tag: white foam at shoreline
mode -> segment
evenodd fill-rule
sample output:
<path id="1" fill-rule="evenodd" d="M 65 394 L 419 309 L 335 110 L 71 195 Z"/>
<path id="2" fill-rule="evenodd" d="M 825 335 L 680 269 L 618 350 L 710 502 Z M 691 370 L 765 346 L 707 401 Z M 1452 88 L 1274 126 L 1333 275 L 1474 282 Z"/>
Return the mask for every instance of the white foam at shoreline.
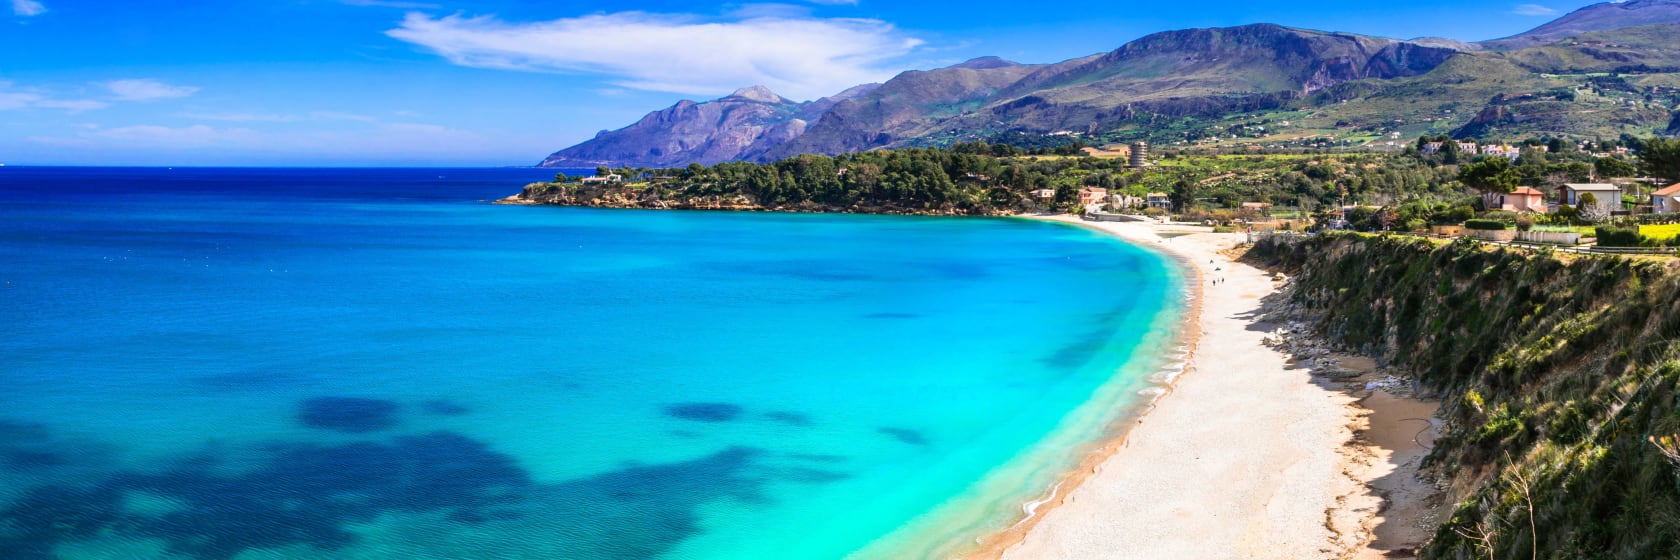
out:
<path id="1" fill-rule="evenodd" d="M 1022 506 L 1024 517 L 1015 523 L 1012 527 L 1018 526 L 1034 518 L 1037 514 L 1038 508 L 1051 501 L 1058 495 L 1063 482 L 1059 481 L 1050 488 L 1048 493 L 1039 499 L 1026 502 Z"/>

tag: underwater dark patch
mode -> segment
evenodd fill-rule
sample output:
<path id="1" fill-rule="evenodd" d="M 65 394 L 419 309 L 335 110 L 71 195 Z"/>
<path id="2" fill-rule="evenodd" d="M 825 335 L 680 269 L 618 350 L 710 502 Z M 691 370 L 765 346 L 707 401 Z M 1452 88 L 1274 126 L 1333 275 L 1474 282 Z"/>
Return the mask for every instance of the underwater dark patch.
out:
<path id="1" fill-rule="evenodd" d="M 636 465 L 590 477 L 542 487 L 528 504 L 544 508 L 540 514 L 553 523 L 544 525 L 545 534 L 564 539 L 565 557 L 583 560 L 658 557 L 702 531 L 698 511 L 707 504 L 725 498 L 751 502 L 765 502 L 761 488 L 768 481 L 754 464 L 765 452 L 754 448 L 732 447 L 708 456 L 688 461 L 651 465 Z"/>
<path id="2" fill-rule="evenodd" d="M 0 420 L 0 467 L 14 471 L 32 471 L 48 469 L 69 464 L 69 458 L 56 447 L 50 430 L 44 424 Z"/>
<path id="3" fill-rule="evenodd" d="M 463 405 L 452 401 L 441 399 L 426 400 L 421 405 L 422 410 L 428 414 L 443 416 L 459 416 L 471 413 L 471 409 Z"/>
<path id="4" fill-rule="evenodd" d="M 742 407 L 733 404 L 723 403 L 680 403 L 665 406 L 664 411 L 666 415 L 680 419 L 704 422 L 725 422 L 735 420 L 743 411 Z"/>
<path id="5" fill-rule="evenodd" d="M 8 538 L 0 539 L 0 558 L 50 558 L 55 544 L 106 533 L 164 540 L 173 553 L 214 560 L 228 559 L 247 550 L 304 544 L 323 550 L 337 550 L 355 541 L 345 525 L 372 521 L 384 513 L 445 511 L 468 518 L 497 519 L 506 505 L 519 502 L 523 490 L 533 486 L 528 474 L 507 457 L 470 438 L 447 431 L 398 438 L 389 444 L 361 442 L 337 446 L 287 443 L 272 444 L 263 467 L 236 477 L 214 475 L 215 459 L 205 454 L 186 458 L 162 474 L 121 473 L 90 489 L 48 485 L 33 490 L 11 508 L 0 513 L 0 527 L 8 527 Z M 124 512 L 120 496 L 133 490 L 179 502 L 183 506 L 157 516 Z"/>
<path id="6" fill-rule="evenodd" d="M 400 407 L 397 403 L 385 400 L 349 397 L 316 397 L 301 402 L 297 415 L 298 421 L 307 427 L 350 433 L 364 433 L 384 430 L 395 426 L 398 422 L 397 413 Z"/>
<path id="7" fill-rule="evenodd" d="M 53 549 L 59 542 L 86 539 L 116 524 L 120 518 L 120 495 L 116 490 L 104 487 L 88 489 L 63 486 L 46 486 L 31 490 L 10 508 L 0 512 L 0 557 L 12 560 L 54 560 L 58 558 Z"/>
<path id="8" fill-rule="evenodd" d="M 0 452 L 0 463 L 10 470 L 25 471 L 42 470 L 62 466 L 69 464 L 68 458 L 57 452 L 33 450 L 7 449 Z"/>
<path id="9" fill-rule="evenodd" d="M 1041 361 L 1044 365 L 1051 369 L 1065 371 L 1074 370 L 1087 364 L 1107 345 L 1112 335 L 1112 330 L 1102 330 L 1100 331 L 1091 331 L 1067 344 L 1060 347 Z"/>
<path id="10" fill-rule="evenodd" d="M 801 413 L 781 411 L 774 411 L 763 414 L 767 419 L 786 424 L 795 426 L 806 427 L 814 425 L 814 421 L 807 415 Z"/>
<path id="11" fill-rule="evenodd" d="M 902 428 L 888 427 L 881 427 L 876 432 L 892 437 L 900 442 L 912 445 L 921 446 L 927 445 L 929 442 L 925 435 L 916 430 Z"/>
<path id="12" fill-rule="evenodd" d="M 8 443 L 23 442 L 37 442 L 46 440 L 51 436 L 50 432 L 44 424 L 0 419 L 0 442 Z"/>

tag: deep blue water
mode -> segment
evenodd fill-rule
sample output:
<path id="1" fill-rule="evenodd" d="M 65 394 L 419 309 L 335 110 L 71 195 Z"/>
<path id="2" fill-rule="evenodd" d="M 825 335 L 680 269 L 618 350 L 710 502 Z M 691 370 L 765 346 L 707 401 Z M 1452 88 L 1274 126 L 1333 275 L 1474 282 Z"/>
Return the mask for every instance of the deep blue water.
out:
<path id="1" fill-rule="evenodd" d="M 1020 220 L 625 211 L 488 205 L 554 169 L 169 169 L 0 167 L 0 558 L 814 558 L 923 556 L 1009 521 L 1143 388 L 1164 344 L 1179 288 L 1165 262 L 1151 254 L 1080 229 Z"/>

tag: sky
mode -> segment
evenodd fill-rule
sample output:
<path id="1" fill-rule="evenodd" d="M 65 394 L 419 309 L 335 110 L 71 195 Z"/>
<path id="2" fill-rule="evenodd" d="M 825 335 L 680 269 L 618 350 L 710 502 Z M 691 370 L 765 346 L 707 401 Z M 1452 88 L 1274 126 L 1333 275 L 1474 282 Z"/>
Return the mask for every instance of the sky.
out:
<path id="1" fill-rule="evenodd" d="M 912 69 L 932 69 L 991 54 L 1024 63 L 1049 63 L 1112 50 L 1131 40 L 1162 30 L 1264 23 L 1399 38 L 1431 36 L 1473 41 L 1514 35 L 1593 2 L 1581 0 L 1518 2 L 1161 2 L 1061 0 L 1046 4 L 1019 1 L 789 0 L 785 3 L 725 3 L 654 0 L 523 2 L 480 0 L 179 0 L 135 3 L 85 0 L 0 0 L 0 163 L 14 165 L 281 166 L 520 166 L 684 99 L 707 100 L 758 84 L 793 99 L 806 101 Z"/>

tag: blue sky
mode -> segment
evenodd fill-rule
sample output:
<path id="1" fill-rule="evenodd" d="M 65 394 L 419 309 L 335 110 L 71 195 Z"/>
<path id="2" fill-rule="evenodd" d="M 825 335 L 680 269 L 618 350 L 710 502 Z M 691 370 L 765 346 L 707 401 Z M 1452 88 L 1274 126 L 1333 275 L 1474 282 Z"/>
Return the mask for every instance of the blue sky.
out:
<path id="1" fill-rule="evenodd" d="M 50 165 L 527 165 L 605 129 L 618 128 L 680 99 L 710 100 L 743 86 L 763 84 L 793 99 L 810 99 L 909 69 L 935 68 L 990 54 L 1028 63 L 1054 62 L 1109 50 L 1154 31 L 1263 22 L 1401 38 L 1436 36 L 1476 41 L 1515 34 L 1593 2 L 1579 0 L 1522 2 L 1151 2 L 1064 0 L 1055 2 L 808 0 L 785 3 L 715 3 L 650 0 L 519 3 L 478 0 L 184 0 L 134 3 L 80 0 L 0 0 L 0 163 Z"/>

